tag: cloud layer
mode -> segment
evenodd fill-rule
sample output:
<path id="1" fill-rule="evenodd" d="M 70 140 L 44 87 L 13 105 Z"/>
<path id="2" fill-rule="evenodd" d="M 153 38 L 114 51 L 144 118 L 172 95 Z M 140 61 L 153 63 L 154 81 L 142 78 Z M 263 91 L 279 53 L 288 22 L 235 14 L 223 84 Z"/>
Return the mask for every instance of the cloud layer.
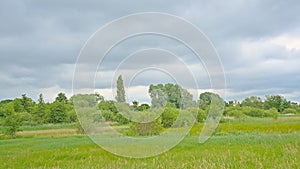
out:
<path id="1" fill-rule="evenodd" d="M 235 99 L 239 100 L 252 95 L 264 96 L 266 94 L 281 94 L 294 101 L 300 102 L 300 19 L 300 2 L 295 0 L 287 1 L 273 1 L 269 0 L 263 1 L 256 0 L 250 1 L 199 1 L 193 0 L 178 2 L 169 0 L 160 2 L 150 1 L 81 1 L 77 0 L 68 2 L 55 1 L 34 1 L 30 0 L 14 1 L 5 0 L 0 2 L 0 19 L 2 23 L 0 27 L 0 79 L 0 99 L 19 97 L 23 93 L 27 93 L 30 97 L 37 98 L 39 93 L 44 93 L 48 101 L 53 100 L 57 92 L 62 91 L 71 95 L 73 74 L 78 54 L 88 38 L 98 29 L 109 22 L 122 16 L 138 12 L 161 12 L 173 14 L 187 20 L 204 32 L 214 45 L 218 52 L 224 68 L 227 84 L 227 99 Z M 157 48 L 167 50 L 177 55 L 192 69 L 197 72 L 196 79 L 199 84 L 199 91 L 210 90 L 209 79 L 204 67 L 195 60 L 193 54 L 177 41 L 163 37 L 146 36 L 132 38 L 125 41 L 108 53 L 97 73 L 93 72 L 85 76 L 96 76 L 95 84 L 98 90 L 108 97 L 114 71 L 122 58 L 127 56 L 138 50 L 149 48 Z M 136 79 L 128 91 L 131 98 L 135 92 L 140 100 L 147 101 L 146 88 L 147 84 L 167 81 L 165 76 L 153 76 L 151 82 L 151 76 L 145 76 Z M 167 66 L 176 70 L 176 61 L 166 59 L 160 61 Z M 126 65 L 130 67 L 130 72 L 137 65 L 148 63 L 146 59 Z M 177 74 L 184 78 L 180 71 Z M 192 91 L 193 87 L 186 85 Z"/>

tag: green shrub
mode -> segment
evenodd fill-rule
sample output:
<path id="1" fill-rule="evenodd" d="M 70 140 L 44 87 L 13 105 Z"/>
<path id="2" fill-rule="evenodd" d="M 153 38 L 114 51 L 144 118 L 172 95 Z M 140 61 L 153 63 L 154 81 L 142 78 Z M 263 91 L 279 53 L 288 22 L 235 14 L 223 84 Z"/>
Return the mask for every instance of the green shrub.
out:
<path id="1" fill-rule="evenodd" d="M 161 132 L 163 128 L 162 129 L 161 119 L 159 118 L 153 121 L 145 123 L 132 122 L 129 129 L 128 133 L 127 133 L 128 135 L 143 136 L 157 135 Z"/>
<path id="2" fill-rule="evenodd" d="M 117 122 L 121 125 L 127 124 L 131 121 L 125 117 L 120 113 L 118 113 L 114 116 L 113 121 Z"/>
<path id="3" fill-rule="evenodd" d="M 12 107 L 8 106 L 9 107 L 5 108 L 4 114 L 3 127 L 3 133 L 8 136 L 12 138 L 15 137 L 17 131 L 18 131 L 20 124 L 19 120 L 19 116 L 17 115 Z"/>
<path id="4" fill-rule="evenodd" d="M 281 113 L 286 114 L 297 114 L 297 111 L 295 109 L 291 108 L 288 108 L 286 109 Z"/>
<path id="5" fill-rule="evenodd" d="M 204 110 L 200 109 L 199 109 L 197 113 L 197 122 L 201 123 L 205 121 L 207 117 L 207 114 Z"/>
<path id="6" fill-rule="evenodd" d="M 101 113 L 105 120 L 108 121 L 113 121 L 114 119 L 115 113 L 112 112 L 108 110 L 101 110 Z"/>
<path id="7" fill-rule="evenodd" d="M 277 119 L 279 114 L 276 108 L 272 108 L 268 110 L 265 110 L 264 113 L 264 117 L 273 117 L 273 119 Z"/>
<path id="8" fill-rule="evenodd" d="M 179 109 L 174 108 L 170 107 L 166 107 L 163 112 L 161 116 L 162 120 L 162 123 L 163 127 L 171 127 L 177 118 L 177 117 L 179 113 Z"/>

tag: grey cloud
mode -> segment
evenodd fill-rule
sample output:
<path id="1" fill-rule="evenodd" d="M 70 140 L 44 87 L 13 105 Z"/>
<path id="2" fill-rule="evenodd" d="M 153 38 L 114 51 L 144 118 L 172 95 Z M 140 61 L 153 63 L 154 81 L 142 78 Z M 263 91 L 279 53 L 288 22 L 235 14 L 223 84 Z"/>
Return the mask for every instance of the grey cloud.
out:
<path id="1" fill-rule="evenodd" d="M 183 17 L 198 27 L 209 37 L 218 51 L 225 70 L 228 89 L 234 93 L 230 98 L 252 95 L 268 93 L 296 93 L 299 88 L 299 68 L 295 65 L 299 63 L 299 51 L 290 51 L 279 45 L 269 45 L 263 46 L 259 45 L 259 41 L 266 41 L 271 38 L 286 34 L 299 35 L 300 25 L 300 6 L 297 0 L 285 1 L 261 1 L 257 0 L 251 1 L 198 1 L 192 0 L 181 2 L 169 1 L 95 1 L 60 1 L 56 0 L 36 1 L 29 0 L 19 1 L 0 1 L 0 19 L 2 23 L 0 27 L 0 74 L 1 80 L 0 99 L 16 97 L 23 93 L 27 93 L 33 97 L 42 89 L 57 86 L 69 90 L 72 86 L 72 77 L 77 55 L 87 39 L 100 27 L 112 20 L 131 13 L 152 11 L 169 13 Z M 109 74 L 114 70 L 122 58 L 137 50 L 150 47 L 155 47 L 168 50 L 182 57 L 185 62 L 192 66 L 196 62 L 193 55 L 181 44 L 170 39 L 142 37 L 127 41 L 114 48 L 107 56 L 100 70 Z M 197 75 L 197 80 L 204 89 L 210 86 L 206 75 Z M 102 82 L 99 87 L 108 87 L 111 81 L 110 76 L 98 76 Z M 138 85 L 147 83 L 147 79 L 140 77 L 133 84 Z M 271 63 L 262 64 L 271 60 L 278 60 L 285 61 L 283 65 Z M 148 62 L 148 59 L 133 63 L 130 67 Z M 243 44 L 251 49 L 248 53 L 241 48 Z M 258 46 L 251 46 L 251 42 L 258 42 Z M 164 63 L 173 64 L 172 60 L 165 60 Z M 196 69 L 200 74 L 204 74 L 204 70 Z M 161 78 L 157 77 L 152 81 L 159 82 Z"/>

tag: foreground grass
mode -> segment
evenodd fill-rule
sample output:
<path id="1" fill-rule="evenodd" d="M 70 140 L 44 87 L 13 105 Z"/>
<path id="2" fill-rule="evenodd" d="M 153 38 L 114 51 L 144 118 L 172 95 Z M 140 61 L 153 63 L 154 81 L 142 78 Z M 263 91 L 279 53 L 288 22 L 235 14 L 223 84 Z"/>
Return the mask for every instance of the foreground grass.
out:
<path id="1" fill-rule="evenodd" d="M 199 137 L 195 135 L 188 136 L 177 146 L 168 152 L 155 157 L 143 159 L 133 159 L 116 156 L 103 150 L 93 143 L 88 137 L 79 135 L 59 137 L 45 137 L 23 138 L 8 140 L 0 140 L 0 168 L 115 168 L 208 168 L 297 168 L 300 164 L 300 133 L 290 133 L 288 134 L 247 134 L 219 136 L 214 136 L 204 144 L 197 143 Z"/>
<path id="2" fill-rule="evenodd" d="M 171 150 L 163 154 L 151 158 L 141 159 L 135 159 L 119 157 L 103 150 L 93 143 L 87 136 L 75 134 L 74 126 L 70 125 L 48 125 L 29 127 L 22 127 L 24 136 L 20 133 L 16 139 L 7 139 L 3 137 L 0 141 L 0 168 L 114 168 L 214 168 L 299 168 L 300 164 L 300 117 L 281 117 L 276 120 L 269 118 L 249 118 L 241 120 L 235 120 L 220 124 L 215 135 L 208 140 L 205 144 L 198 144 L 198 136 L 202 128 L 203 124 L 199 124 L 193 127 L 189 135 L 181 143 Z"/>

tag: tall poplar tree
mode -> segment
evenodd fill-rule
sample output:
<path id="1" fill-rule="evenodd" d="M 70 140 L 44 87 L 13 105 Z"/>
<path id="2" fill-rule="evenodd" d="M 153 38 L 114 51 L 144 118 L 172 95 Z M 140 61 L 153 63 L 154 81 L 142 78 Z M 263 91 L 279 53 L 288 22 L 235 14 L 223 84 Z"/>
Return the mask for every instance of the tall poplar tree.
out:
<path id="1" fill-rule="evenodd" d="M 120 74 L 117 80 L 117 94 L 116 98 L 117 102 L 123 102 L 127 101 L 125 99 L 125 92 L 124 87 L 123 80 L 121 75 Z"/>

